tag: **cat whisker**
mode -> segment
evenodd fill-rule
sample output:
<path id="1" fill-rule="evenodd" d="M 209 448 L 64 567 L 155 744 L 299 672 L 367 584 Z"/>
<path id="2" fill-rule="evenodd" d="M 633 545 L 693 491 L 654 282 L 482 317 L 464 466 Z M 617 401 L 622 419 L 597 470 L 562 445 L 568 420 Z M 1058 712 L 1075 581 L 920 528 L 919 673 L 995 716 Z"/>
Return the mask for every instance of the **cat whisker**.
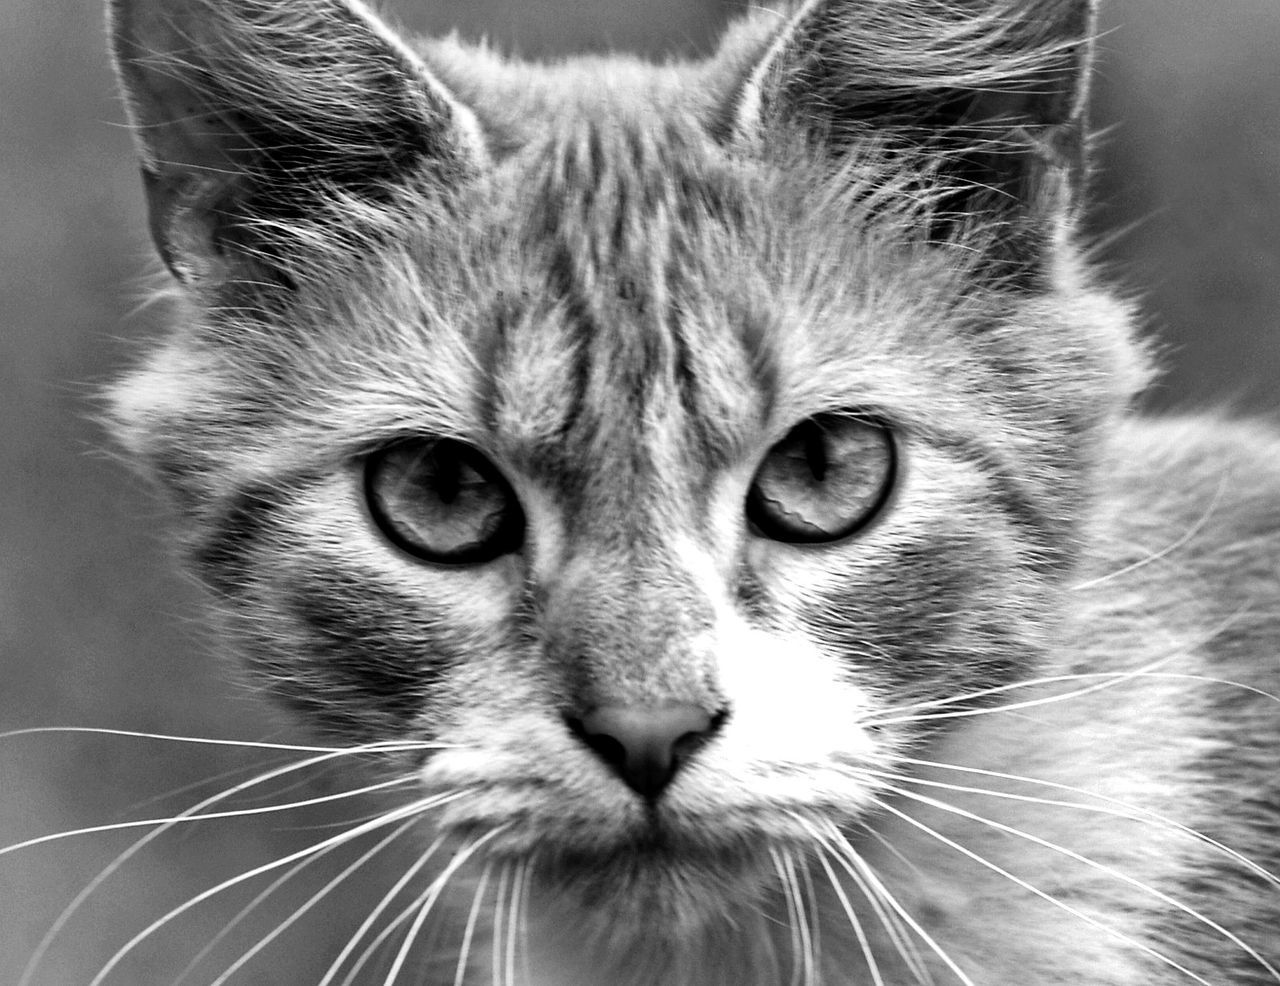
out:
<path id="1" fill-rule="evenodd" d="M 881 924 L 885 929 L 896 951 L 917 982 L 932 986 L 934 981 L 915 940 L 901 918 L 891 910 L 887 910 L 866 881 L 860 880 L 856 885 L 869 903 Z M 879 841 L 888 844 L 878 833 L 868 827 L 866 831 Z M 888 850 L 901 858 L 901 853 L 891 846 Z"/>
<path id="2" fill-rule="evenodd" d="M 941 945 L 927 931 L 919 921 L 900 903 L 861 855 L 857 853 L 842 832 L 832 823 L 828 822 L 829 837 L 835 842 L 827 843 L 844 852 L 836 856 L 836 860 L 852 874 L 855 869 L 861 873 L 869 889 L 895 912 L 899 919 L 924 942 L 964 986 L 975 986 L 972 980 Z"/>
<path id="3" fill-rule="evenodd" d="M 436 898 L 429 892 L 417 901 L 414 918 L 405 935 L 383 982 L 383 986 L 395 986 L 411 952 L 425 926 L 427 917 Z"/>
<path id="4" fill-rule="evenodd" d="M 818 845 L 816 851 L 817 858 L 857 940 L 860 951 L 866 962 L 873 986 L 885 986 L 879 967 L 866 932 L 843 887 L 832 868 L 827 858 L 829 851 L 824 845 Z"/>
<path id="5" fill-rule="evenodd" d="M 424 902 L 431 896 L 433 884 L 431 884 L 398 913 L 388 921 L 381 931 L 369 941 L 342 980 L 341 986 L 354 986 L 365 967 L 377 954 L 379 950 L 398 931 L 417 916 Z"/>
<path id="6" fill-rule="evenodd" d="M 238 926 L 279 889 L 305 868 L 318 861 L 342 844 L 336 844 L 296 863 L 283 874 L 274 880 L 238 912 L 188 963 L 175 980 L 172 986 L 180 986 L 216 947 Z M 411 819 L 405 826 L 412 825 L 417 819 Z M 404 829 L 397 829 L 396 835 Z"/>
<path id="7" fill-rule="evenodd" d="M 484 897 L 491 875 L 494 863 L 490 860 L 486 862 L 480 875 L 465 925 L 456 968 L 453 986 L 463 986 L 475 931 Z"/>
<path id="8" fill-rule="evenodd" d="M 813 925 L 813 916 L 817 913 L 807 907 L 807 901 L 802 892 L 796 868 L 795 854 L 793 850 L 787 849 L 782 854 L 782 862 L 787 875 L 788 892 L 792 902 L 800 944 L 799 957 L 800 961 L 799 978 L 803 986 L 813 986 L 815 971 L 815 939 Z"/>
<path id="9" fill-rule="evenodd" d="M 965 986 L 975 986 L 974 982 L 919 922 L 896 898 L 834 823 L 824 819 L 821 830 L 806 819 L 793 813 L 792 817 L 805 827 L 819 844 L 831 850 L 833 858 L 865 892 L 870 891 L 884 903 L 890 907 L 956 977 Z"/>
<path id="10" fill-rule="evenodd" d="M 791 939 L 791 967 L 790 986 L 798 986 L 802 965 L 801 955 L 802 943 L 794 890 L 790 882 L 788 872 L 782 861 L 780 850 L 770 847 L 770 856 L 778 878 L 787 917 L 786 923 Z"/>
<path id="11" fill-rule="evenodd" d="M 886 907 L 871 885 L 859 874 L 851 873 L 850 876 L 884 929 L 894 949 L 916 981 L 932 986 L 933 978 L 909 929 L 899 915 Z"/>
<path id="12" fill-rule="evenodd" d="M 132 938 L 113 955 L 90 982 L 89 986 L 100 986 L 114 969 L 137 947 L 166 925 L 204 901 L 264 873 L 283 867 L 320 851 L 331 845 L 348 842 L 362 835 L 410 816 L 422 815 L 433 808 L 461 796 L 458 792 L 424 799 L 391 811 L 381 818 L 361 824 L 339 834 L 273 861 L 243 872 L 201 892 L 154 921 Z"/>
<path id="13" fill-rule="evenodd" d="M 0 848 L 0 856 L 41 845 L 74 837 L 141 828 L 158 827 L 157 835 L 177 824 L 245 817 L 249 816 L 283 812 L 356 797 L 410 783 L 410 778 L 397 778 L 353 790 L 277 805 L 269 805 L 225 811 L 194 814 L 183 813 L 177 816 L 164 817 L 105 824 L 48 834 Z"/>
<path id="14" fill-rule="evenodd" d="M 821 937 L 821 912 L 808 856 L 800 856 L 799 861 L 799 875 L 803 885 L 805 902 L 810 919 L 811 937 L 811 963 L 816 971 L 817 979 L 821 980 L 821 964 L 819 958 L 823 953 Z"/>
<path id="15" fill-rule="evenodd" d="M 946 712 L 891 716 L 887 717 L 876 716 L 863 720 L 864 725 L 879 727 L 887 725 L 975 717 L 1044 706 L 1106 690 L 1136 680 L 1153 679 L 1184 680 L 1236 688 L 1280 703 L 1280 696 L 1257 687 L 1240 682 L 1211 676 L 1161 671 L 1157 669 L 1207 642 L 1210 637 L 1142 668 L 1120 672 L 1089 672 L 1029 679 L 971 693 L 917 703 L 905 708 L 934 708 L 966 702 L 1004 692 L 1040 687 L 1063 682 L 1092 680 L 1096 683 L 1083 688 L 1020 702 Z"/>
<path id="16" fill-rule="evenodd" d="M 880 807 L 945 845 L 950 847 L 1036 896 L 1121 941 L 1148 954 L 1159 961 L 1190 977 L 1203 986 L 1211 986 L 1208 982 L 1168 957 L 1073 907 L 960 844 L 906 813 L 894 808 L 882 800 L 876 799 Z M 897 791 L 898 795 L 927 802 L 931 799 L 917 798 L 908 792 Z M 947 806 L 937 805 L 944 810 L 949 810 Z M 956 808 L 957 813 L 965 814 Z"/>
<path id="17" fill-rule="evenodd" d="M 794 851 L 788 850 L 784 855 L 784 863 L 787 869 L 798 922 L 801 942 L 801 980 L 804 986 L 814 986 L 817 961 L 817 933 L 815 925 L 816 912 L 809 908 L 809 902 L 803 894 L 796 865 Z"/>
<path id="18" fill-rule="evenodd" d="M 906 924 L 893 910 L 886 908 L 872 887 L 860 878 L 856 885 L 870 905 L 877 919 L 887 934 L 893 947 L 915 980 L 927 986 L 933 986 L 933 974 L 925 963 L 919 947 Z"/>
<path id="19" fill-rule="evenodd" d="M 342 981 L 341 986 L 353 986 L 363 969 L 372 959 L 382 945 L 400 928 L 412 918 L 416 918 L 425 901 L 434 904 L 434 899 L 442 892 L 444 883 L 454 873 L 447 864 L 440 874 L 413 900 L 388 922 L 363 950 Z M 406 886 L 410 877 L 420 871 L 427 861 L 448 839 L 448 835 L 442 835 L 433 842 L 424 855 L 394 887 L 362 925 L 344 951 L 348 956 L 358 941 L 399 892 Z M 472 846 L 467 846 L 459 852 L 469 852 Z"/>
<path id="20" fill-rule="evenodd" d="M 506 975 L 505 986 L 516 986 L 516 961 L 522 915 L 522 903 L 524 898 L 527 864 L 522 860 L 517 862 L 513 877 L 510 909 L 507 932 Z"/>
<path id="21" fill-rule="evenodd" d="M 1021 680 L 970 692 L 883 709 L 863 721 L 864 725 L 878 727 L 886 725 L 969 717 L 1021 710 L 1045 705 L 1094 693 L 1134 680 L 1164 677 L 1197 681 L 1237 688 L 1279 702 L 1280 696 L 1241 682 L 1207 676 L 1168 672 L 1161 669 L 1181 658 L 1194 653 L 1221 635 L 1247 610 L 1241 606 L 1190 642 L 1177 650 L 1138 668 L 1113 672 L 1089 672 L 1044 676 Z M 969 702 L 999 694 L 1060 683 L 1092 680 L 1096 683 L 1078 690 L 1059 693 L 1024 702 L 939 713 L 915 714 L 918 710 L 939 708 Z"/>
<path id="22" fill-rule="evenodd" d="M 919 879 L 923 880 L 925 876 L 923 871 L 919 866 L 882 834 L 870 825 L 864 825 L 861 830 L 864 834 L 878 842 L 889 854 L 893 856 Z M 896 775 L 898 780 L 906 781 L 914 778 L 903 775 Z"/>
<path id="23" fill-rule="evenodd" d="M 1178 538 L 1165 547 L 1115 571 L 1081 582 L 1069 587 L 1069 591 L 1081 591 L 1111 582 L 1166 558 L 1191 542 L 1201 532 L 1218 509 L 1228 484 L 1228 475 L 1223 475 L 1213 496 L 1206 508 L 1191 526 Z"/>
<path id="24" fill-rule="evenodd" d="M 754 918 L 753 928 L 755 939 L 760 942 L 763 953 L 768 962 L 771 972 L 766 981 L 779 984 L 782 980 L 781 962 L 778 951 L 775 929 L 782 924 L 770 911 L 770 906 L 753 901 L 746 911 Z M 737 923 L 735 918 L 735 928 Z"/>
<path id="25" fill-rule="evenodd" d="M 105 881 L 142 850 L 176 825 L 185 823 L 251 816 L 292 810 L 361 796 L 407 783 L 409 778 L 398 778 L 352 790 L 289 803 L 217 812 L 202 812 L 204 808 L 293 771 L 300 770 L 332 758 L 332 754 L 278 767 L 204 799 L 176 816 L 109 824 L 51 834 L 0 849 L 0 856 L 25 848 L 75 836 L 150 827 L 149 832 L 122 852 L 75 895 L 47 930 L 26 964 L 17 986 L 28 986 L 57 937 L 83 905 Z"/>
<path id="26" fill-rule="evenodd" d="M 1234 688 L 1280 704 L 1280 694 L 1275 693 L 1243 682 L 1213 676 L 1176 672 L 1151 672 L 1141 674 L 1136 677 L 1172 680 L 1182 680 Z"/>
<path id="27" fill-rule="evenodd" d="M 776 849 L 770 849 L 770 855 L 774 870 L 777 876 L 779 889 L 782 893 L 783 902 L 786 906 L 786 914 L 785 925 L 791 937 L 791 950 L 792 960 L 791 964 L 793 975 L 796 966 L 795 957 L 798 946 L 798 937 L 795 926 L 790 899 L 786 892 L 786 875 L 780 864 Z M 794 986 L 794 977 L 791 982 L 791 986 Z"/>
<path id="28" fill-rule="evenodd" d="M 509 863 L 504 861 L 499 871 L 493 911 L 493 925 L 490 946 L 491 951 L 490 962 L 490 978 L 491 986 L 503 986 L 499 978 L 502 967 L 502 946 L 507 890 L 507 883 L 509 875 Z"/>
<path id="29" fill-rule="evenodd" d="M 530 966 L 530 938 L 528 920 L 530 910 L 536 853 L 523 858 L 521 862 L 524 877 L 521 887 L 522 896 L 519 929 L 521 948 L 521 960 L 524 983 L 528 986 L 533 986 L 533 978 Z"/>
<path id="30" fill-rule="evenodd" d="M 1136 677 L 1137 672 L 1102 672 L 1094 674 L 1056 675 L 1024 680 L 942 698 L 915 702 L 908 705 L 886 708 L 876 715 L 862 720 L 864 725 L 875 727 L 895 724 L 972 716 L 1016 709 L 1025 706 L 1009 704 L 941 713 L 899 714 L 966 703 L 1000 694 L 1061 683 L 1078 681 L 1082 678 L 1105 678 L 1106 682 L 1089 690 L 1094 691 Z M 1089 693 L 1086 691 L 1072 691 L 1036 700 L 1033 704 L 1044 704 Z"/>
<path id="31" fill-rule="evenodd" d="M 1280 703 L 1280 695 L 1242 682 L 1210 676 L 1185 673 L 1138 670 L 1127 672 L 1097 672 L 1033 679 L 968 695 L 938 700 L 921 704 L 936 706 L 958 703 L 1002 691 L 1034 687 L 1070 680 L 1103 679 L 1100 683 L 1074 691 L 1060 693 L 1035 700 L 950 712 L 868 719 L 863 721 L 866 725 L 877 726 L 971 717 L 1024 710 L 1084 696 L 1135 680 L 1148 679 L 1182 680 L 1234 688 Z"/>
<path id="32" fill-rule="evenodd" d="M 132 802 L 129 811 L 139 811 L 145 807 L 153 805 L 167 805 L 193 792 L 200 792 L 224 785 L 234 786 L 240 779 L 255 776 L 258 772 L 297 762 L 291 759 L 273 759 L 245 764 L 166 790 L 162 790 L 152 795 Z M 272 796 L 278 798 L 299 787 L 307 785 L 310 779 L 302 776 L 295 782 L 272 789 Z"/>
<path id="33" fill-rule="evenodd" d="M 432 741 L 410 740 L 391 740 L 344 747 L 275 743 L 264 741 L 251 741 L 155 733 L 99 727 L 44 726 L 32 727 L 0 732 L 0 740 L 43 734 L 78 734 L 99 735 L 198 745 L 279 751 L 343 755 L 368 753 L 447 749 L 450 745 Z"/>
<path id="34" fill-rule="evenodd" d="M 272 804 L 225 811 L 194 814 L 202 808 L 287 773 L 305 768 L 328 758 L 323 757 L 276 769 L 235 786 L 207 799 L 175 816 L 111 823 L 52 833 L 0 847 L 0 856 L 49 843 L 81 836 L 148 827 L 160 827 L 158 834 L 177 824 L 242 817 L 288 811 L 365 795 L 371 793 L 411 783 L 412 777 L 400 777 L 352 790 L 281 804 Z M 138 846 L 127 851 L 130 855 Z"/>
<path id="35" fill-rule="evenodd" d="M 209 986 L 224 986 L 238 970 L 242 968 L 273 941 L 286 931 L 355 872 L 364 866 L 381 851 L 419 822 L 419 816 L 414 816 L 405 821 L 330 880 L 326 884 L 240 957 L 212 982 Z M 227 929 L 214 938 L 210 945 L 216 944 L 228 930 L 241 920 L 276 889 L 303 868 L 341 845 L 336 843 L 298 863 L 237 915 Z"/>
<path id="36" fill-rule="evenodd" d="M 385 812 L 386 808 L 379 808 L 357 814 L 353 814 L 340 820 L 306 825 L 289 825 L 289 831 L 299 833 L 313 833 L 337 830 L 353 824 L 357 824 L 378 818 Z M 415 784 L 414 779 L 408 779 L 405 784 Z"/>
<path id="37" fill-rule="evenodd" d="M 401 892 L 426 866 L 447 839 L 442 835 L 436 838 L 419 857 L 396 881 L 390 889 L 364 919 L 326 971 L 317 986 L 330 986 L 340 970 L 364 937 Z M 353 971 L 353 975 L 359 971 L 372 953 L 400 922 L 397 918 L 378 937 L 373 944 L 359 959 Z M 401 917 L 407 918 L 412 909 L 407 909 Z M 344 986 L 351 982 L 349 978 L 344 981 Z"/>
<path id="38" fill-rule="evenodd" d="M 1041 786 L 1084 796 L 1104 803 L 1091 804 L 1042 798 L 985 788 L 954 785 L 913 776 L 899 775 L 862 768 L 869 774 L 887 779 L 939 788 L 1055 807 L 1064 807 L 1135 820 L 1146 819 L 1182 833 L 1225 855 L 1273 885 L 1280 887 L 1280 877 L 1231 847 L 1164 814 L 1086 789 L 1032 777 L 932 761 L 903 757 L 901 762 L 922 767 L 953 771 Z"/>
<path id="39" fill-rule="evenodd" d="M 889 788 L 894 794 L 973 821 L 1044 847 L 1125 883 L 1196 920 L 1234 944 L 1260 964 L 1279 983 L 1280 973 L 1250 945 L 1233 933 L 1197 910 L 1150 885 L 1116 868 L 1099 862 L 1071 849 L 1017 828 L 925 795 L 899 788 Z M 1070 906 L 940 833 L 906 813 L 881 800 L 881 807 L 927 834 L 1005 877 L 1038 896 L 1153 957 L 1200 983 L 1208 985 L 1205 980 L 1167 956 Z"/>
<path id="40" fill-rule="evenodd" d="M 1020 680 L 969 692 L 897 706 L 888 706 L 863 722 L 868 725 L 879 726 L 902 722 L 926 721 L 930 718 L 942 719 L 984 714 L 1022 707 L 1010 705 L 990 706 L 979 709 L 965 709 L 958 712 L 944 713 L 934 716 L 920 715 L 898 716 L 897 714 L 951 706 L 1011 692 L 1061 683 L 1091 680 L 1096 682 L 1089 690 L 1061 693 L 1038 700 L 1039 704 L 1075 697 L 1154 672 L 1167 665 L 1180 656 L 1176 654 L 1163 657 L 1140 668 L 1127 671 L 1050 675 Z"/>
<path id="41" fill-rule="evenodd" d="M 414 904 L 416 911 L 414 919 L 384 980 L 384 986 L 394 986 L 433 908 L 449 881 L 466 862 L 485 844 L 506 830 L 506 826 L 500 826 L 477 838 L 456 853 L 440 874 Z"/>

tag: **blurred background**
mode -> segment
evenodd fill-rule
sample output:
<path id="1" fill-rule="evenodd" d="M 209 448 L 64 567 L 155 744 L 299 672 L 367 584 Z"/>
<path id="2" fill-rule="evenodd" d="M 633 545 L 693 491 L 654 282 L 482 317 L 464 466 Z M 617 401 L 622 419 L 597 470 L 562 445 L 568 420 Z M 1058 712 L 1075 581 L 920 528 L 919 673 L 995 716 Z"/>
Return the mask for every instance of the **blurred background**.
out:
<path id="1" fill-rule="evenodd" d="M 176 573 L 166 543 L 166 507 L 110 455 L 95 418 L 94 388 L 117 373 L 159 326 L 142 307 L 141 273 L 154 269 L 134 162 L 104 51 L 100 9 L 92 0 L 1 0 L 0 5 L 0 611 L 0 731 L 42 726 L 85 726 L 243 739 L 289 737 L 280 717 L 260 703 L 201 629 L 198 592 Z M 1169 373 L 1149 399 L 1157 408 L 1220 405 L 1276 416 L 1280 356 L 1280 3 L 1275 0 L 1110 0 L 1094 117 L 1106 129 L 1091 223 L 1112 276 L 1144 300 L 1147 328 L 1164 346 Z M 260 760 L 232 750 L 96 735 L 46 733 L 0 738 L 0 848 L 52 832 L 171 813 L 209 786 L 152 800 Z M 259 818 L 251 824 L 206 823 L 158 841 L 120 868 L 60 938 L 35 982 L 59 986 L 87 983 L 106 958 L 150 920 L 219 879 L 325 836 L 317 827 L 352 814 L 350 810 Z M 390 12 L 413 30 L 454 29 L 536 57 L 614 48 L 654 53 L 704 51 L 740 0 L 400 0 Z M 0 855 L 0 983 L 15 983 L 23 963 L 63 906 L 133 840 L 127 833 L 90 835 Z M 197 946 L 220 929 L 239 904 L 202 909 L 182 930 L 141 946 L 114 982 L 144 986 L 172 982 Z M 311 981 L 326 945 L 290 938 L 289 961 L 267 961 L 238 981 L 288 986 Z M 340 782 L 314 773 L 291 797 L 316 797 Z M 232 958 L 255 939 L 233 933 L 225 953 Z"/>

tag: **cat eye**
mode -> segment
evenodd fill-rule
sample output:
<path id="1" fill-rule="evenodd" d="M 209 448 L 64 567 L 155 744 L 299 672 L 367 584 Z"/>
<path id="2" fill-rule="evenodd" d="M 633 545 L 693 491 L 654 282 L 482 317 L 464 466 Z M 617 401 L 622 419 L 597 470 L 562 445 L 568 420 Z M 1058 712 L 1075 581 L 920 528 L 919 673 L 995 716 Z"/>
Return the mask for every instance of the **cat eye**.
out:
<path id="1" fill-rule="evenodd" d="M 371 514 L 378 527 L 397 547 L 424 560 L 443 564 L 481 564 L 518 549 L 523 541 L 524 517 L 514 493 L 495 465 L 474 447 L 449 439 L 415 439 L 399 442 L 371 455 L 365 463 L 365 494 Z"/>
<path id="2" fill-rule="evenodd" d="M 823 414 L 800 423 L 767 453 L 755 476 L 747 497 L 746 514 L 757 533 L 776 541 L 799 544 L 829 543 L 848 537 L 871 520 L 883 506 L 895 481 L 896 449 L 890 430 L 877 423 L 845 414 Z"/>

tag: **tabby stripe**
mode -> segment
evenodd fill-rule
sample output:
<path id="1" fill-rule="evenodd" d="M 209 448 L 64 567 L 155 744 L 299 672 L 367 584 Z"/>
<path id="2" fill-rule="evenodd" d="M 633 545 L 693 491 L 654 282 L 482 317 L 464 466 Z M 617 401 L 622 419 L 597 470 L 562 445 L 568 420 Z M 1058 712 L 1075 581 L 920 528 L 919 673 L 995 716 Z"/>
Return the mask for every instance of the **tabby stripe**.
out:
<path id="1" fill-rule="evenodd" d="M 209 532 L 195 543 L 192 550 L 192 558 L 198 572 L 209 587 L 220 596 L 233 597 L 240 594 L 252 579 L 253 567 L 249 560 L 253 550 L 270 527 L 273 517 L 295 493 L 298 487 L 314 480 L 310 476 L 306 481 L 255 484 L 235 493 L 211 521 Z"/>
<path id="2" fill-rule="evenodd" d="M 933 443 L 958 454 L 967 463 L 975 467 L 982 473 L 994 495 L 995 504 L 1010 521 L 1027 534 L 1037 549 L 1025 559 L 1032 570 L 1042 574 L 1050 574 L 1074 562 L 1077 554 L 1071 538 L 1074 530 L 1071 522 L 1062 518 L 1075 515 L 1074 504 L 1060 506 L 1059 516 L 1053 516 L 1040 506 L 1039 498 L 1017 478 L 1019 470 L 994 451 L 966 438 L 946 433 L 934 433 L 928 436 Z"/>

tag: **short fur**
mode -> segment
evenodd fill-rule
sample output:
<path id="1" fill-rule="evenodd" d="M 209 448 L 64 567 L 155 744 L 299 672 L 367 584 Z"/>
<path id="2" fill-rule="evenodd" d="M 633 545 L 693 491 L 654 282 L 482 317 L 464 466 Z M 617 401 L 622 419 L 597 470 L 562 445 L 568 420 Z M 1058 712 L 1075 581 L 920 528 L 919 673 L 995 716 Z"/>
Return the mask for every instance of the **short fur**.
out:
<path id="1" fill-rule="evenodd" d="M 114 393 L 119 436 L 183 506 L 188 554 L 266 685 L 318 727 L 353 743 L 424 740 L 441 748 L 385 758 L 449 800 L 424 821 L 473 853 L 436 918 L 422 983 L 485 982 L 510 972 L 521 986 L 965 982 L 995 985 L 1280 982 L 1280 438 L 1264 427 L 1207 418 L 1147 421 L 1129 410 L 1150 373 L 1129 309 L 1090 272 L 1077 241 L 1092 8 L 1079 0 L 820 0 L 747 18 L 707 63 L 654 66 L 617 57 L 530 66 L 449 40 L 408 47 L 355 0 L 113 0 L 114 44 L 139 139 L 157 246 L 175 276 L 172 333 Z M 528 521 L 522 548 L 483 565 L 438 566 L 399 552 L 370 520 L 360 477 L 370 454 L 414 436 L 455 438 L 480 450 L 508 477 Z M 883 513 L 856 535 L 825 546 L 779 544 L 748 525 L 742 504 L 762 459 L 802 420 L 845 411 L 888 425 L 900 446 L 899 480 Z M 718 713 L 722 723 L 655 802 L 638 797 L 565 725 L 597 707 L 676 702 Z M 476 938 L 502 934 L 503 906 L 523 900 L 529 925 L 510 968 L 488 969 L 489 946 L 465 952 L 467 909 L 495 871 L 522 887 L 497 896 Z"/>

